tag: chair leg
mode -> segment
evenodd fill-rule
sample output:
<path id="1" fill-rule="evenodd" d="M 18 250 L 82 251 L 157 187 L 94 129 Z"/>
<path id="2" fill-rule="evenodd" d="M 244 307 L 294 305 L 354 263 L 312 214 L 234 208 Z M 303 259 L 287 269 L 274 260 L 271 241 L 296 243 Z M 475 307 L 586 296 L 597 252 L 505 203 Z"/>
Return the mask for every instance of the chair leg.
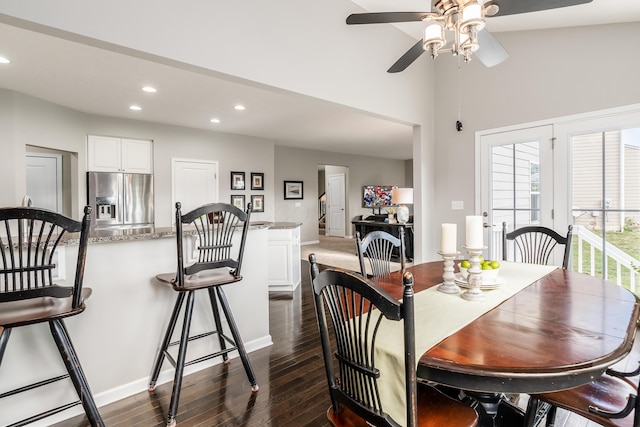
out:
<path id="1" fill-rule="evenodd" d="M 52 335 L 72 381 L 90 423 L 94 427 L 98 426 L 104 427 L 104 423 L 99 413 L 96 405 L 91 393 L 87 380 L 82 370 L 80 362 L 74 349 L 67 330 L 62 320 L 58 319 L 49 322 Z"/>
<path id="2" fill-rule="evenodd" d="M 179 313 L 185 298 L 185 292 L 179 292 L 170 319 L 167 329 L 160 348 L 159 349 L 153 367 L 148 389 L 149 393 L 155 391 L 157 379 L 158 379 L 165 356 L 167 350 L 174 332 Z"/>
<path id="3" fill-rule="evenodd" d="M 12 328 L 4 328 L 0 334 L 0 365 L 2 362 L 4 354 L 11 332 Z"/>
<path id="4" fill-rule="evenodd" d="M 557 407 L 552 405 L 549 407 L 546 417 L 546 427 L 553 427 L 555 426 L 555 422 Z"/>
<path id="5" fill-rule="evenodd" d="M 251 390 L 254 392 L 258 391 L 259 387 L 253 370 L 241 337 L 222 287 L 218 286 L 216 289 L 217 295 L 228 322 L 231 332 L 240 356 L 249 381 L 251 385 Z"/>
<path id="6" fill-rule="evenodd" d="M 219 343 L 221 351 L 226 350 L 226 342 L 223 336 L 223 328 L 218 307 L 216 294 L 213 288 L 209 288 L 208 291 L 210 301 L 214 319 L 216 330 L 218 331 L 218 335 Z M 224 363 L 229 363 L 228 353 L 224 352 L 222 355 Z"/>
<path id="7" fill-rule="evenodd" d="M 166 427 L 172 427 L 176 425 L 176 419 L 185 363 L 189 334 L 195 298 L 195 291 L 189 291 L 188 294 L 185 308 L 183 325 L 175 371 L 170 406 L 167 419 Z"/>
<path id="8" fill-rule="evenodd" d="M 526 410 L 525 414 L 525 418 L 523 426 L 526 427 L 534 427 L 536 422 L 536 416 L 538 411 L 539 405 L 539 400 L 531 396 L 528 401 Z"/>

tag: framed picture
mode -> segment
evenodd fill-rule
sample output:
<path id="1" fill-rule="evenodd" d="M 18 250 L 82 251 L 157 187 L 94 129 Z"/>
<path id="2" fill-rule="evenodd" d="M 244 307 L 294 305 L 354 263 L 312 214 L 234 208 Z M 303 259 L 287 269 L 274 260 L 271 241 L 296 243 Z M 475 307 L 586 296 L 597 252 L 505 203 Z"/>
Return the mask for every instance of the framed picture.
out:
<path id="1" fill-rule="evenodd" d="M 243 195 L 231 195 L 231 204 L 236 207 L 242 210 L 246 209 L 245 208 L 245 196 Z"/>
<path id="2" fill-rule="evenodd" d="M 256 173 L 252 172 L 251 175 L 251 190 L 264 190 L 264 173 Z"/>
<path id="3" fill-rule="evenodd" d="M 245 188 L 245 172 L 232 171 L 231 174 L 231 189 L 234 190 L 244 190 Z"/>
<path id="4" fill-rule="evenodd" d="M 252 195 L 251 198 L 252 208 L 252 212 L 264 212 L 264 195 Z"/>
<path id="5" fill-rule="evenodd" d="M 303 181 L 284 181 L 284 200 L 293 199 L 303 199 Z"/>

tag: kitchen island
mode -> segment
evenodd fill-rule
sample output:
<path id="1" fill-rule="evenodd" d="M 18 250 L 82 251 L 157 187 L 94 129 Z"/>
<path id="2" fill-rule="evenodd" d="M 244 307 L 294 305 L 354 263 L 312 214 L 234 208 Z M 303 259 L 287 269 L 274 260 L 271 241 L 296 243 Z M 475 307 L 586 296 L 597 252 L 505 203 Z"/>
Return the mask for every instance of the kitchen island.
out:
<path id="1" fill-rule="evenodd" d="M 176 271 L 176 231 L 169 228 L 144 229 L 92 232 L 87 253 L 84 284 L 93 290 L 84 312 L 65 321 L 98 406 L 102 406 L 147 389 L 151 367 L 175 301 L 175 291 L 154 281 L 157 274 Z M 268 232 L 271 222 L 253 223 L 248 233 L 242 268 L 243 281 L 224 287 L 250 358 L 251 352 L 273 344 L 269 333 L 268 286 Z M 65 371 L 46 324 L 15 329 L 4 357 L 1 392 L 27 380 L 39 380 Z M 73 399 L 76 394 L 69 381 L 33 390 L 26 395 L 0 401 L 1 425 Z M 214 327 L 208 299 L 204 294 L 197 296 L 191 332 L 197 334 Z M 59 255 L 60 273 L 68 281 L 73 280 L 78 243 L 70 238 Z M 187 354 L 189 360 L 209 352 L 217 347 L 217 339 L 192 341 Z M 48 424 L 83 413 L 80 406 L 46 419 Z M 186 367 L 185 374 L 222 362 L 218 358 Z M 157 384 L 171 381 L 173 374 L 172 365 L 165 363 Z M 246 390 L 250 394 L 250 387 L 245 375 L 234 380 L 246 382 Z M 233 353 L 233 363 L 241 363 Z"/>
<path id="2" fill-rule="evenodd" d="M 269 271 L 268 283 L 270 292 L 292 292 L 296 290 L 301 281 L 300 262 L 301 258 L 300 247 L 300 229 L 301 223 L 287 222 L 276 222 L 269 228 L 268 237 L 269 255 L 268 253 Z"/>

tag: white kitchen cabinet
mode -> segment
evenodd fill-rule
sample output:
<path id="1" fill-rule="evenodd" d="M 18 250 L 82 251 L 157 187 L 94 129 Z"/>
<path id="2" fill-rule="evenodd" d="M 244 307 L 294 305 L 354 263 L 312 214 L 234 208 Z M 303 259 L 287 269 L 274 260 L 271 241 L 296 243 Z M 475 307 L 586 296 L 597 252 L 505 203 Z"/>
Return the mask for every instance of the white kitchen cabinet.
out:
<path id="1" fill-rule="evenodd" d="M 152 141 L 148 140 L 125 139 L 121 138 L 89 135 L 87 155 L 88 160 L 87 171 L 110 172 L 153 173 L 153 165 Z"/>
<path id="2" fill-rule="evenodd" d="M 300 224 L 292 223 L 275 223 L 268 231 L 268 277 L 269 291 L 274 292 L 293 291 L 298 287 L 301 282 Z"/>

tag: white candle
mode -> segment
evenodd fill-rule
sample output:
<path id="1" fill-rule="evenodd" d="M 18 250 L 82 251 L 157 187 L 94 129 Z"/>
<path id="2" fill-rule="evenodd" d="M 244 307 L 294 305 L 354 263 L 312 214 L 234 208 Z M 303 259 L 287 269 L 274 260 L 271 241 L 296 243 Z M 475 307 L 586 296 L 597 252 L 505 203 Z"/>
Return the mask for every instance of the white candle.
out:
<path id="1" fill-rule="evenodd" d="M 470 248 L 483 248 L 483 220 L 482 216 L 466 216 L 466 246 Z"/>
<path id="2" fill-rule="evenodd" d="M 441 227 L 441 247 L 440 249 L 443 254 L 455 254 L 457 245 L 457 224 L 445 223 Z"/>

